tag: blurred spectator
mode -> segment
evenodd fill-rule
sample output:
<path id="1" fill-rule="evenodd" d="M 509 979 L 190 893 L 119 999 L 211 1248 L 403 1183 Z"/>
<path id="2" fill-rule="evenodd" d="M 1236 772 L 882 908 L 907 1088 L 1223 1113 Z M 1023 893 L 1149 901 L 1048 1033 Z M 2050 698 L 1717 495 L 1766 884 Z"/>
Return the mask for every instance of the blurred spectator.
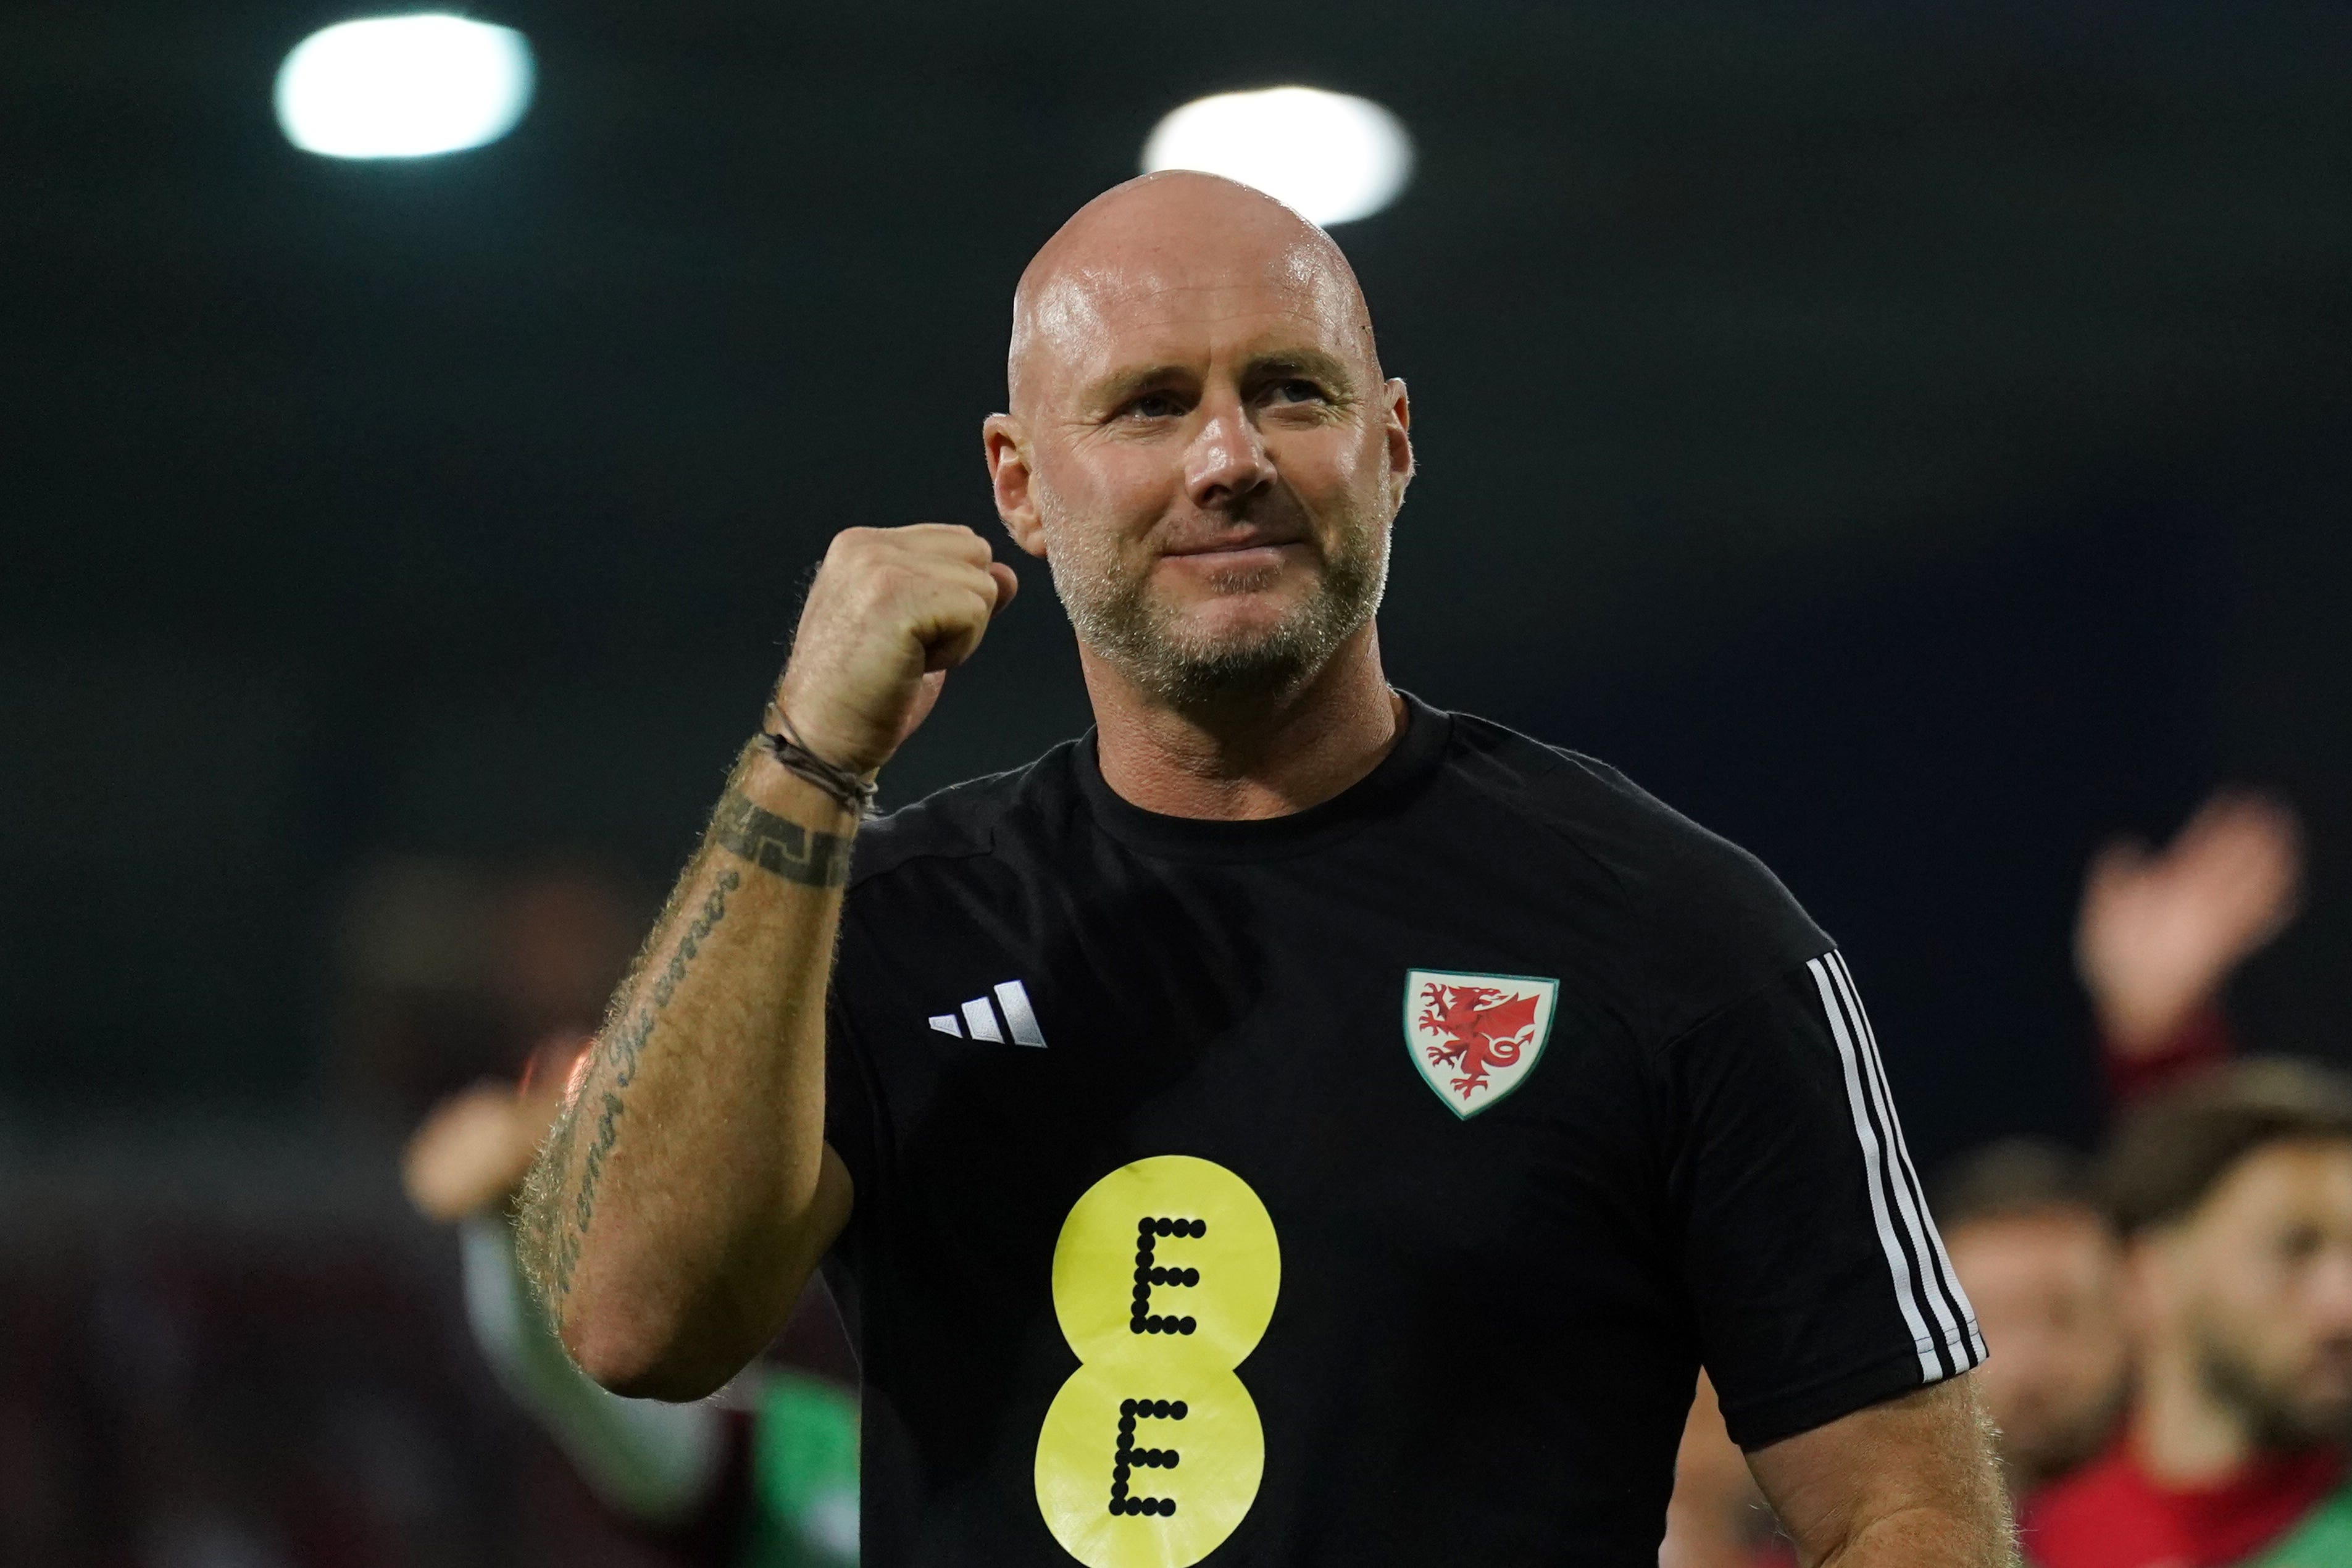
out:
<path id="1" fill-rule="evenodd" d="M 406 1150 L 403 1177 L 413 1202 L 430 1218 L 460 1226 L 467 1317 L 483 1354 L 503 1384 L 571 1459 L 581 1478 L 614 1515 L 681 1562 L 777 1568 L 845 1568 L 857 1559 L 857 1411 L 853 1394 L 826 1381 L 776 1365 L 755 1369 L 713 1399 L 685 1405 L 619 1398 L 579 1373 L 529 1298 L 518 1267 L 508 1214 L 539 1143 L 562 1103 L 586 1048 L 576 1037 L 542 1046 L 520 1089 L 486 1082 L 447 1099 L 419 1127 Z"/>
<path id="2" fill-rule="evenodd" d="M 373 861 L 356 879 L 342 911 L 332 1089 L 341 1110 L 358 1121 L 405 1129 L 445 1096 L 487 1077 L 513 1081 L 530 1053 L 552 1040 L 579 1040 L 593 1032 L 636 944 L 644 913 L 613 879 L 580 865 L 544 866 L 505 876 L 461 860 L 391 855 Z"/>
<path id="3" fill-rule="evenodd" d="M 847 1398 L 837 1384 L 785 1372 L 740 1391 L 751 1410 L 717 1412 L 728 1429 L 664 1469 L 622 1475 L 538 1439 L 466 1342 L 465 1317 L 499 1373 L 525 1378 L 568 1366 L 531 1332 L 494 1218 L 477 1222 L 456 1257 L 414 1225 L 370 1131 L 488 1075 L 511 1081 L 527 1058 L 575 1053 L 627 962 L 644 911 L 612 880 L 572 866 L 506 871 L 450 860 L 383 858 L 359 878 L 342 913 L 333 1086 L 347 1120 L 332 1131 L 290 1121 L 0 1127 L 0 1180 L 13 1194 L 0 1242 L 0 1568 L 657 1568 L 680 1562 L 820 1564 L 845 1558 L 803 1552 L 778 1521 L 810 1521 L 803 1536 L 850 1542 L 856 1515 L 837 1479 L 855 1476 Z M 538 1131 L 513 1117 L 514 1090 L 464 1096 L 477 1154 L 501 1145 L 515 1173 Z M 783 1358 L 852 1376 L 837 1321 L 812 1310 L 788 1330 Z M 476 1205 L 459 1180 L 510 1186 L 512 1176 L 453 1163 L 426 1200 L 450 1213 Z M 690 1484 L 714 1456 L 709 1487 Z"/>
<path id="4" fill-rule="evenodd" d="M 2105 1445 L 2127 1389 L 2127 1345 L 2117 1293 L 2121 1249 L 2096 1195 L 2087 1160 L 2072 1150 L 2037 1140 L 2017 1139 L 1997 1142 L 1957 1163 L 1937 1184 L 1932 1204 L 1950 1257 L 1989 1342 L 1999 1349 L 1974 1375 L 1988 1413 L 2000 1430 L 2000 1451 L 2013 1497 L 2023 1498 L 2089 1459 Z"/>
<path id="5" fill-rule="evenodd" d="M 2125 1394 L 2128 1357 L 2119 1286 L 2121 1252 L 2083 1157 L 2057 1144 L 2012 1139 L 1964 1158 L 1938 1183 L 1935 1208 L 1955 1266 L 1995 1353 L 1977 1375 L 2015 1494 L 2022 1501 L 2105 1447 Z M 2233 972 L 2294 920 L 2302 872 L 2300 824 L 2284 805 L 2257 794 L 2229 790 L 2213 795 L 2161 850 L 2122 837 L 2101 848 L 2087 870 L 2076 925 L 2076 964 L 2098 1027 L 2102 1063 L 2113 1104 L 2124 1109 L 2226 1060 L 2233 1051 L 2221 997 Z"/>
<path id="6" fill-rule="evenodd" d="M 2105 1163 L 2102 1182 L 2125 1242 L 2126 1300 L 2137 1357 L 2137 1390 L 2123 1438 L 2101 1459 L 2046 1489 L 2026 1511 L 2026 1546 L 2040 1568 L 2216 1568 L 2235 1563 L 2306 1568 L 2352 1563 L 2352 1489 L 2346 1489 L 2346 1441 L 2352 1436 L 2352 1083 L 2317 1068 L 2283 1061 L 2244 1061 L 2158 1094 L 2129 1115 Z"/>

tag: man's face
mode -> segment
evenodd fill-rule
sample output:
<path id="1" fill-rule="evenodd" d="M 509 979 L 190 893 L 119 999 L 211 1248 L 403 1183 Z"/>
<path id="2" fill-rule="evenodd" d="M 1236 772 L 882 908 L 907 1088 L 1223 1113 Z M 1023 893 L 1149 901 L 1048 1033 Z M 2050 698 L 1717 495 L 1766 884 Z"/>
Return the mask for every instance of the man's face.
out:
<path id="1" fill-rule="evenodd" d="M 1385 584 L 1388 531 L 1412 471 L 1402 384 L 1379 378 L 1352 286 L 1311 247 L 1202 243 L 1198 237 L 1052 283 L 1035 307 L 1016 391 L 1019 492 L 1003 510 L 1019 543 L 1046 559 L 1082 641 L 1144 689 L 1181 707 L 1295 688 L 1372 616 Z M 991 422 L 1002 506 L 1009 482 Z"/>
<path id="2" fill-rule="evenodd" d="M 2117 1300 L 2118 1249 L 2101 1218 L 2084 1207 L 2055 1206 L 2040 1212 L 1968 1222 L 1947 1232 L 1948 1249 L 1993 1354 L 1972 1376 L 2001 1436 L 2001 1455 L 2021 1487 L 2039 1486 L 2094 1456 L 2107 1437 L 2125 1391 L 2127 1351 Z"/>
<path id="3" fill-rule="evenodd" d="M 2265 1447 L 2288 1447 L 2352 1436 L 2352 1145 L 2332 1141 L 2271 1144 L 2242 1158 L 2191 1215 L 2146 1244 L 2158 1250 L 2158 1266 L 2150 1272 L 2156 1314 L 2187 1341 L 2210 1392 L 2242 1415 Z"/>

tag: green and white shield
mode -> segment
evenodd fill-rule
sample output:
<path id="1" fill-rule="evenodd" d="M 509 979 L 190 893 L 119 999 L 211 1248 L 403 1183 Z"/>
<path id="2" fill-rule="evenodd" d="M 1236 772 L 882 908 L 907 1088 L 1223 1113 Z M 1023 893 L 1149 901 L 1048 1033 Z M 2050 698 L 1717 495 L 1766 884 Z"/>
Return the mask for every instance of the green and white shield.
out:
<path id="1" fill-rule="evenodd" d="M 1463 1119 L 1475 1115 L 1511 1094 L 1533 1069 L 1549 1036 L 1559 982 L 1555 979 L 1533 976 L 1409 970 L 1405 988 L 1403 1023 L 1408 1048 L 1416 1069 L 1438 1098 Z"/>

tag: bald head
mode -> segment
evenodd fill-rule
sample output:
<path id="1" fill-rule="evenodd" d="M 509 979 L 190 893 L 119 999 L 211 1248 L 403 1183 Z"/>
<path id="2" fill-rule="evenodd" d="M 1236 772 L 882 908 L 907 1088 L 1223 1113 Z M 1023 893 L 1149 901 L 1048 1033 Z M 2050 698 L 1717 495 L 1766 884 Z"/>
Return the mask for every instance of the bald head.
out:
<path id="1" fill-rule="evenodd" d="M 1276 703 L 1349 649 L 1349 670 L 1383 704 L 1370 623 L 1385 578 L 1388 533 L 1413 470 L 1405 387 L 1381 374 L 1368 313 L 1351 268 L 1327 235 L 1263 193 L 1206 174 L 1168 172 L 1129 182 L 1088 203 L 1039 252 L 1019 283 L 1008 372 L 1012 411 L 987 419 L 982 432 L 999 515 L 1017 546 L 1047 561 L 1078 637 L 1090 678 L 1187 712 Z"/>
<path id="2" fill-rule="evenodd" d="M 1007 374 L 1012 412 L 1028 417 L 1049 390 L 1065 392 L 1103 374 L 1138 341 L 1255 312 L 1296 317 L 1371 387 L 1381 381 L 1369 312 L 1351 266 L 1329 236 L 1271 196 L 1221 176 L 1192 171 L 1168 171 L 1130 180 L 1097 196 L 1066 222 L 1032 259 L 1016 289 Z"/>

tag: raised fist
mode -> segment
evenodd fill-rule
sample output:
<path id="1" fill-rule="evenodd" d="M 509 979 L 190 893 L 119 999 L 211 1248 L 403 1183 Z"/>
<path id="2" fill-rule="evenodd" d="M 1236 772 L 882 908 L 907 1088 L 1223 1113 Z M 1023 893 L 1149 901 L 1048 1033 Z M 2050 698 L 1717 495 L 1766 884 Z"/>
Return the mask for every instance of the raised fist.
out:
<path id="1" fill-rule="evenodd" d="M 972 656 L 993 616 L 1013 601 L 1018 584 L 1010 567 L 993 561 L 988 544 L 971 530 L 959 525 L 917 524 L 891 529 L 850 529 L 835 536 L 809 591 L 776 701 L 807 748 L 826 761 L 868 774 L 881 766 L 929 712 L 947 672 Z"/>
<path id="2" fill-rule="evenodd" d="M 2111 841 L 2095 858 L 2085 879 L 2076 932 L 2076 965 L 2110 1042 L 2126 1055 L 2160 1047 L 2195 1009 L 2210 1001 L 2237 966 L 2282 931 L 2295 914 L 2302 864 L 2300 825 L 2287 806 L 2263 795 L 2224 792 L 2210 798 L 2160 852 L 2135 839 Z"/>

